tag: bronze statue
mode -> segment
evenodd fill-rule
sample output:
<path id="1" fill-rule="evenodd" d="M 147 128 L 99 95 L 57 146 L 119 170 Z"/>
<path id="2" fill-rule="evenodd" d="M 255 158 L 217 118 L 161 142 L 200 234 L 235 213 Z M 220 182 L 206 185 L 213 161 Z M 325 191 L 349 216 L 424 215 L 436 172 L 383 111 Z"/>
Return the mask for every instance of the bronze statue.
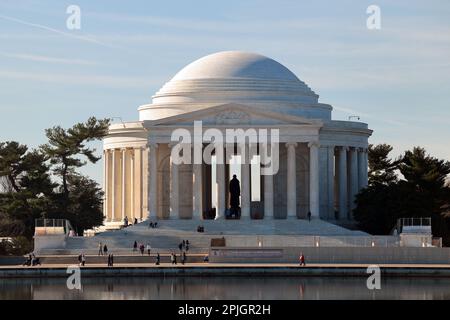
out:
<path id="1" fill-rule="evenodd" d="M 237 217 L 239 216 L 239 207 L 240 187 L 240 183 L 236 176 L 237 175 L 233 175 L 233 179 L 231 180 L 229 185 L 230 195 L 230 206 L 231 208 L 230 213 L 232 217 L 233 215 Z"/>

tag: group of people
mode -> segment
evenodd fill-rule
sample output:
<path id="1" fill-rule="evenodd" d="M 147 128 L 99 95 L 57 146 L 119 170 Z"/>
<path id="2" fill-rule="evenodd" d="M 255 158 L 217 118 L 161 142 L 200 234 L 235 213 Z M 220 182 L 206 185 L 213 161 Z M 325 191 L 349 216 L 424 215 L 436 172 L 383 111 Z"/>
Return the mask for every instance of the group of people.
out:
<path id="1" fill-rule="evenodd" d="M 107 254 L 108 250 L 108 249 L 106 244 L 103 245 L 100 241 L 98 246 L 99 250 L 98 253 L 99 257 L 101 254 L 102 256 Z"/>
<path id="2" fill-rule="evenodd" d="M 170 260 L 172 265 L 177 265 L 177 256 L 173 251 L 170 256 Z M 187 258 L 186 251 L 183 251 L 180 255 L 181 264 L 184 265 L 186 262 Z"/>
<path id="3" fill-rule="evenodd" d="M 150 221 L 148 227 L 149 228 L 157 228 L 158 223 L 156 222 Z"/>
<path id="4" fill-rule="evenodd" d="M 146 246 L 145 247 L 143 243 L 138 244 L 136 240 L 133 245 L 133 252 L 137 252 L 139 248 L 141 255 L 144 255 L 145 249 L 150 257 L 151 253 L 151 249 L 152 249 L 149 243 L 148 242 Z"/>
<path id="5" fill-rule="evenodd" d="M 190 246 L 189 240 L 181 240 L 183 241 L 179 243 L 178 247 L 180 252 L 184 251 L 188 251 L 189 250 L 189 246 Z"/>
<path id="6" fill-rule="evenodd" d="M 127 216 L 126 215 L 123 221 L 123 227 L 128 227 L 129 225 L 129 220 Z M 136 217 L 134 220 L 134 224 L 138 224 L 138 220 Z"/>
<path id="7" fill-rule="evenodd" d="M 84 254 L 85 253 L 81 253 L 78 257 L 78 261 L 80 266 L 85 266 L 86 262 L 86 258 Z"/>
<path id="8" fill-rule="evenodd" d="M 114 259 L 114 258 L 113 254 L 109 254 L 108 256 L 107 265 L 109 267 L 113 267 Z"/>
<path id="9" fill-rule="evenodd" d="M 24 261 L 23 266 L 32 266 L 41 265 L 40 260 L 38 257 L 36 257 L 34 253 L 30 253 L 27 258 L 25 262 Z"/>

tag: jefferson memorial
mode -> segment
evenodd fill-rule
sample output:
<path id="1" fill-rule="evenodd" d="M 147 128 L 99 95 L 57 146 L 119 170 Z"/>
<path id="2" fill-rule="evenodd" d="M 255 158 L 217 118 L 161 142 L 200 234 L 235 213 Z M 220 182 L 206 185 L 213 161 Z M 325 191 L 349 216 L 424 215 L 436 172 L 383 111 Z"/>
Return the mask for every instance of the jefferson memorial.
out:
<path id="1" fill-rule="evenodd" d="M 225 51 L 203 57 L 186 66 L 153 95 L 151 103 L 139 106 L 139 121 L 112 124 L 104 141 L 104 202 L 105 226 L 121 225 L 126 217 L 131 222 L 148 220 L 176 219 L 198 220 L 209 219 L 222 220 L 229 206 L 229 181 L 235 173 L 240 181 L 240 220 L 289 220 L 300 219 L 327 220 L 331 222 L 350 221 L 355 196 L 368 182 L 368 138 L 373 134 L 366 123 L 332 120 L 332 105 L 320 103 L 318 95 L 285 66 L 270 58 L 258 54 L 236 51 Z M 201 121 L 204 130 L 212 127 L 223 131 L 234 128 L 279 129 L 279 169 L 275 175 L 261 175 L 259 157 L 242 162 L 236 153 L 224 163 L 176 164 L 170 155 L 174 144 L 170 136 L 175 129 L 182 128 L 194 134 L 194 121 Z"/>

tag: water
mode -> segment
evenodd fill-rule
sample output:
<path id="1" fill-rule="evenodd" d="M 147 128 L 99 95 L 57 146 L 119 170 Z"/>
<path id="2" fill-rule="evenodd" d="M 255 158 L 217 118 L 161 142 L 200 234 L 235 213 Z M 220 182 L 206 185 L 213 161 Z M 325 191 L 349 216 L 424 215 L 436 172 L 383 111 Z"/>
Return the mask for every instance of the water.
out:
<path id="1" fill-rule="evenodd" d="M 274 277 L 266 278 L 258 277 L 250 278 L 228 277 L 223 278 L 217 277 L 204 278 L 196 277 L 183 278 L 179 277 L 161 278 L 135 277 L 114 278 L 82 278 L 82 290 L 68 290 L 66 284 L 66 279 L 61 278 L 43 279 L 0 279 L 0 300 L 11 299 L 35 299 L 39 300 L 70 299 L 138 299 L 154 300 L 161 299 L 199 299 L 203 300 L 214 299 L 218 300 L 231 299 L 255 299 L 259 300 L 270 299 L 304 299 L 308 300 L 327 299 L 450 299 L 450 279 L 436 278 L 385 278 L 381 284 L 381 290 L 368 290 L 366 286 L 366 278 L 310 277 Z"/>

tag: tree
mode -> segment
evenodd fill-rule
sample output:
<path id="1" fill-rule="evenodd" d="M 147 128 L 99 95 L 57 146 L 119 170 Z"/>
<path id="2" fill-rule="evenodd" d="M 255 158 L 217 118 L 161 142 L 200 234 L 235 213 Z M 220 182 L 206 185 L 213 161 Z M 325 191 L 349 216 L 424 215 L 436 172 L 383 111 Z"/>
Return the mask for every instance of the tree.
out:
<path id="1" fill-rule="evenodd" d="M 389 154 L 393 151 L 393 147 L 387 144 L 380 144 L 375 146 L 373 145 L 369 145 L 368 153 L 369 169 L 369 184 L 372 185 L 377 183 L 384 184 L 389 184 L 397 181 L 398 179 L 395 171 L 398 169 L 398 165 L 401 159 L 393 160 L 389 158 Z"/>
<path id="2" fill-rule="evenodd" d="M 69 194 L 70 192 L 68 184 L 68 178 L 76 173 L 76 169 L 85 165 L 88 161 L 82 161 L 79 156 L 85 156 L 90 163 L 95 163 L 102 158 L 95 156 L 95 149 L 87 146 L 86 144 L 92 141 L 103 138 L 107 134 L 110 121 L 109 119 L 98 120 L 94 117 L 90 117 L 85 123 L 77 123 L 71 128 L 67 129 L 57 126 L 46 130 L 46 135 L 48 139 L 48 143 L 41 146 L 41 148 L 48 157 L 53 168 L 54 174 L 60 177 L 62 182 L 62 202 L 64 212 L 69 205 Z"/>
<path id="3" fill-rule="evenodd" d="M 24 145 L 21 145 L 17 142 L 13 141 L 9 141 L 0 143 L 0 176 L 6 179 L 5 187 L 6 191 L 11 191 L 11 189 L 17 192 L 20 191 L 19 180 L 20 175 L 24 172 L 24 160 L 28 147 Z"/>
<path id="4" fill-rule="evenodd" d="M 103 193 L 102 189 L 97 182 L 82 175 L 71 175 L 68 180 L 68 186 L 70 193 L 70 203 L 65 218 L 68 219 L 76 230 L 78 234 L 82 234 L 84 230 L 102 225 L 103 221 L 103 211 L 102 207 L 103 203 Z"/>
<path id="5" fill-rule="evenodd" d="M 0 143 L 0 177 L 3 181 L 3 191 L 0 195 L 0 235 L 5 236 L 13 236 L 24 235 L 31 239 L 33 233 L 34 219 L 39 218 L 48 211 L 48 197 L 52 195 L 55 185 L 51 180 L 48 167 L 46 164 L 46 158 L 40 151 L 36 150 L 28 151 L 28 147 L 17 142 L 13 141 Z"/>
<path id="6" fill-rule="evenodd" d="M 438 159 L 426 154 L 425 148 L 416 147 L 411 151 L 406 151 L 399 166 L 400 171 L 407 181 L 415 186 L 420 191 L 427 191 L 436 193 L 440 193 L 448 189 L 446 186 L 446 181 L 447 177 L 450 173 L 450 162 Z"/>
<path id="7" fill-rule="evenodd" d="M 450 171 L 450 163 L 427 155 L 423 148 L 417 147 L 410 151 L 406 151 L 403 156 L 395 160 L 391 160 L 388 156 L 392 148 L 386 144 L 369 148 L 369 162 L 370 170 L 373 174 L 368 187 L 360 192 L 356 198 L 356 207 L 353 213 L 361 229 L 374 234 L 389 234 L 396 224 L 397 219 L 403 217 L 432 217 L 433 234 L 442 237 L 445 244 L 450 244 L 450 226 L 446 208 L 450 203 L 450 187 L 445 183 Z M 399 178 L 394 171 L 398 169 L 403 178 Z"/>

